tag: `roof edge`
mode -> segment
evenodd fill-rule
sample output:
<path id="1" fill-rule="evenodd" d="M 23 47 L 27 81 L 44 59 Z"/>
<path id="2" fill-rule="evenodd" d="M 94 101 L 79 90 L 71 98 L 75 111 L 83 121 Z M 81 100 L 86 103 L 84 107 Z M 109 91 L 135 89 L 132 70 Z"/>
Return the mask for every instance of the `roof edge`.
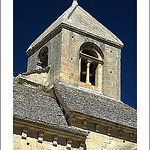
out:
<path id="1" fill-rule="evenodd" d="M 31 123 L 32 122 L 34 124 L 38 124 L 44 126 L 42 125 L 50 127 L 55 128 L 58 130 L 63 130 L 64 131 L 73 133 L 83 135 L 81 136 L 86 136 L 90 133 L 82 130 L 81 130 L 70 127 L 68 125 L 67 129 L 66 126 L 61 125 L 57 124 L 44 122 L 40 122 L 39 120 L 32 120 L 28 118 L 23 118 L 19 116 L 14 115 L 13 117 L 13 121 L 17 123 L 21 122 L 20 123 L 23 121 L 24 123 L 22 124 L 25 125 L 26 123 L 24 121 Z"/>
<path id="2" fill-rule="evenodd" d="M 114 46 L 119 48 L 122 49 L 124 45 L 123 43 L 121 44 L 117 42 L 112 41 L 96 35 L 92 33 L 84 31 L 85 30 L 81 30 L 77 28 L 76 28 L 65 23 L 65 21 L 61 23 L 57 26 L 57 27 L 52 30 L 40 40 L 38 41 L 40 42 L 38 42 L 33 45 L 31 44 L 27 50 L 26 53 L 28 55 L 30 55 L 30 52 L 43 42 L 45 40 L 47 40 L 50 36 L 54 36 L 52 35 L 59 30 L 63 29 L 61 28 L 69 29 L 75 32 L 82 34 L 86 34 L 86 36 L 91 36 L 89 37 L 96 38 L 98 40 L 100 40 Z"/>

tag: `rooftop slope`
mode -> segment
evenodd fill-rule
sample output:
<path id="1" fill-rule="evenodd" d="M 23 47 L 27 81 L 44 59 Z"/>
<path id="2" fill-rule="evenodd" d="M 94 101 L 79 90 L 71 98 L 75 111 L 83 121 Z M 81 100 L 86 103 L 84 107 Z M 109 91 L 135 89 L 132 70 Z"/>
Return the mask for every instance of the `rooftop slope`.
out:
<path id="1" fill-rule="evenodd" d="M 15 79 L 14 78 L 13 91 L 13 116 L 16 118 L 24 120 L 31 121 L 37 123 L 41 123 L 41 124 L 50 126 L 65 130 L 72 131 L 78 133 L 84 133 L 83 131 L 75 129 L 71 127 L 69 127 L 64 116 L 62 111 L 54 98 L 53 98 L 47 95 L 49 94 L 36 88 L 31 88 L 28 86 L 23 85 L 18 83 L 19 82 Z"/>
<path id="2" fill-rule="evenodd" d="M 123 46 L 123 43 L 110 31 L 99 22 L 87 12 L 82 8 L 78 5 L 78 3 L 74 1 L 72 4 L 72 6 L 65 11 L 58 19 L 43 32 L 30 46 L 27 51 L 33 47 L 41 41 L 52 31 L 59 25 L 63 23 L 81 30 L 84 32 L 93 34 L 107 41 L 109 41 L 118 45 Z"/>
<path id="3" fill-rule="evenodd" d="M 120 102 L 116 100 L 111 99 L 102 95 L 96 94 L 92 94 L 94 93 L 85 90 L 85 91 L 79 89 L 69 85 L 69 86 L 62 83 L 56 83 L 54 87 L 57 92 L 61 97 L 63 99 L 64 103 L 70 111 L 75 111 L 84 114 L 99 118 L 108 120 L 113 122 L 131 127 L 136 128 L 137 118 L 137 113 L 135 109 L 122 102 Z"/>
<path id="4" fill-rule="evenodd" d="M 67 125 L 67 123 L 62 111 L 58 105 L 55 99 L 48 96 L 48 93 L 45 92 L 41 90 L 35 88 L 31 88 L 27 86 L 22 85 L 17 83 L 17 81 L 14 81 L 14 90 L 13 88 L 14 95 L 13 93 L 14 101 L 14 107 L 13 111 L 14 115 L 21 116 L 19 117 L 29 118 L 35 120 L 39 120 L 45 122 L 50 122 L 59 124 L 63 125 Z"/>

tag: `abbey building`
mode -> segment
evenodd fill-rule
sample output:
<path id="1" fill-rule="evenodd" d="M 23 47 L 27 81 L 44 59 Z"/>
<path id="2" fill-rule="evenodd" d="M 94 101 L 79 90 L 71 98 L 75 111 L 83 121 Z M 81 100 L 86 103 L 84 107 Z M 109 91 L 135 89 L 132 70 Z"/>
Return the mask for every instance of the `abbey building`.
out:
<path id="1" fill-rule="evenodd" d="M 28 56 L 27 72 L 21 74 L 14 79 L 14 108 L 13 112 L 14 120 L 14 150 L 22 149 L 23 150 L 63 150 L 67 149 L 72 150 L 136 150 L 137 126 L 137 113 L 135 109 L 123 103 L 120 98 L 121 96 L 121 81 L 120 77 L 121 63 L 121 51 L 123 44 L 116 36 L 82 8 L 78 4 L 77 0 L 73 0 L 72 5 L 30 45 L 26 52 Z"/>

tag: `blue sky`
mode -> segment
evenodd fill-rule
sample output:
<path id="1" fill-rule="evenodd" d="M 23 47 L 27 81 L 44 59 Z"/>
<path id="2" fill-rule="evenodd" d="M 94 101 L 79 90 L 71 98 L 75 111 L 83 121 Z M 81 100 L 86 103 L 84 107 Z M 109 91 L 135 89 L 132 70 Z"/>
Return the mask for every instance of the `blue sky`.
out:
<path id="1" fill-rule="evenodd" d="M 100 22 L 106 27 L 110 30 L 122 40 L 124 44 L 122 51 L 121 68 L 121 92 L 122 98 L 121 96 L 122 101 L 136 109 L 136 0 L 107 0 L 103 1 L 99 0 L 78 0 L 79 5 L 87 11 Z M 35 39 L 52 23 L 68 8 L 71 6 L 72 0 L 57 0 L 53 1 L 51 0 L 14 0 L 14 74 L 15 76 L 22 72 L 26 72 L 27 64 L 27 59 L 26 50 Z"/>

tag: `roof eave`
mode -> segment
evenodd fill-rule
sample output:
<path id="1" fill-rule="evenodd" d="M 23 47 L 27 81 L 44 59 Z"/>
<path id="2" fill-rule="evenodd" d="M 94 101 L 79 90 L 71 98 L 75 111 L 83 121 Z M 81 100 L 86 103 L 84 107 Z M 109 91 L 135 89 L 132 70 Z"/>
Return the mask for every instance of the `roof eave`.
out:
<path id="1" fill-rule="evenodd" d="M 96 40 L 100 40 L 109 44 L 112 44 L 117 47 L 121 49 L 122 49 L 124 45 L 121 41 L 117 42 L 112 41 L 108 39 L 101 37 L 89 32 L 87 32 L 84 30 L 79 29 L 73 26 L 66 24 L 65 19 L 64 19 L 62 23 L 61 21 L 61 23 L 57 25 L 57 27 L 53 29 L 53 27 L 44 37 L 34 44 L 33 44 L 34 42 L 30 45 L 26 52 L 27 55 L 30 55 L 30 53 L 33 49 L 37 49 L 35 48 L 39 45 L 45 40 L 49 38 L 49 36 L 52 36 L 55 31 L 61 30 L 63 28 L 69 29 L 74 31 L 78 33 L 85 34 L 87 35 L 85 36 L 89 36 L 98 39 Z"/>

